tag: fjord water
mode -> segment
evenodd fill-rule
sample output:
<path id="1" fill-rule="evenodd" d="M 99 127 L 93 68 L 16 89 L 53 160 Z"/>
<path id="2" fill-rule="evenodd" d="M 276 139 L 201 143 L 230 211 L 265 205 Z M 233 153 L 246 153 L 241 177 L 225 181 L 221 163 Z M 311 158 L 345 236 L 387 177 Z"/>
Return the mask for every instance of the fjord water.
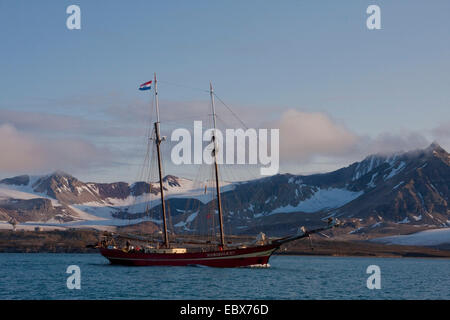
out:
<path id="1" fill-rule="evenodd" d="M 95 254 L 0 254 L 0 299 L 450 299 L 450 259 L 386 258 L 324 257 L 286 256 L 272 256 L 269 268 L 251 268 L 221 269 L 202 267 L 135 267 L 113 266 L 104 258 Z M 378 265 L 381 270 L 381 290 L 369 290 L 365 285 L 370 274 L 366 274 L 366 270 L 369 265 Z M 65 272 L 69 265 L 78 265 L 81 270 L 81 290 L 69 290 L 66 285 L 67 278 L 71 275 Z"/>

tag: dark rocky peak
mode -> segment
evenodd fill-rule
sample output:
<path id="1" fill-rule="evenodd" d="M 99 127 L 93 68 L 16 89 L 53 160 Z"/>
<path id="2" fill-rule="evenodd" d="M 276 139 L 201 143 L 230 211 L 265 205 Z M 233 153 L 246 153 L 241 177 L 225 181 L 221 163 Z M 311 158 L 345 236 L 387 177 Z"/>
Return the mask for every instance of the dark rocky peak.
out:
<path id="1" fill-rule="evenodd" d="M 83 183 L 81 182 L 77 179 L 69 174 L 66 173 L 62 171 L 56 171 L 40 178 L 34 183 L 33 187 L 43 183 L 46 182 L 55 184 L 61 186 L 65 186 L 69 187 L 74 184 L 79 184 Z"/>
<path id="2" fill-rule="evenodd" d="M 425 150 L 426 152 L 430 152 L 447 153 L 437 142 L 432 142 Z"/>
<path id="3" fill-rule="evenodd" d="M 422 163 L 433 158 L 438 158 L 445 162 L 448 165 L 450 165 L 450 156 L 440 145 L 434 142 L 431 145 L 424 149 L 420 149 L 404 152 L 398 152 L 390 154 L 381 154 L 381 153 L 370 155 L 360 162 L 357 162 L 349 166 L 354 168 L 354 172 L 352 180 L 356 180 L 368 173 L 378 168 L 382 170 L 387 170 L 392 168 L 396 168 L 401 165 L 406 166 L 411 163 Z"/>
<path id="4" fill-rule="evenodd" d="M 434 157 L 438 158 L 448 165 L 450 165 L 450 157 L 449 153 L 438 144 L 435 142 L 433 142 L 426 150 L 428 153 Z"/>
<path id="5" fill-rule="evenodd" d="M 60 170 L 57 170 L 55 171 L 51 174 L 48 176 L 59 177 L 73 178 L 73 176 L 65 172 Z"/>
<path id="6" fill-rule="evenodd" d="M 163 178 L 163 183 L 167 183 L 170 187 L 179 187 L 181 186 L 179 180 L 179 178 L 175 176 L 171 175 L 168 175 Z"/>
<path id="7" fill-rule="evenodd" d="M 438 143 L 434 142 L 426 148 L 409 151 L 402 154 L 402 159 L 409 162 L 425 162 L 431 160 L 439 159 L 448 165 L 450 165 L 450 159 L 449 155 L 446 150 L 441 147 Z"/>
<path id="8" fill-rule="evenodd" d="M 140 181 L 135 183 L 130 186 L 130 191 L 133 196 L 139 196 L 143 194 L 150 193 L 150 192 L 152 188 L 150 184 L 146 182 Z"/>
<path id="9" fill-rule="evenodd" d="M 74 177 L 68 174 L 61 171 L 56 171 L 56 172 L 40 178 L 33 184 L 33 188 L 36 192 L 45 193 L 48 195 L 56 198 L 56 194 L 61 193 L 70 192 L 74 192 L 76 189 L 76 187 L 80 187 L 84 184 Z"/>
<path id="10" fill-rule="evenodd" d="M 30 181 L 30 177 L 27 175 L 19 175 L 21 176 L 11 177 L 13 178 L 8 178 L 1 180 L 0 181 L 1 184 L 15 185 L 19 186 L 24 185 L 28 185 Z"/>
<path id="11" fill-rule="evenodd" d="M 354 164 L 354 170 L 352 178 L 352 181 L 357 180 L 373 170 L 387 163 L 391 164 L 396 161 L 399 155 L 397 154 L 386 155 L 380 154 L 375 154 L 367 157 L 362 161 Z"/>
<path id="12" fill-rule="evenodd" d="M 115 182 L 113 183 L 96 183 L 95 186 L 98 190 L 98 192 L 99 196 L 103 199 L 108 198 L 118 198 L 123 199 L 127 198 L 130 194 L 130 188 L 128 183 L 124 182 Z"/>

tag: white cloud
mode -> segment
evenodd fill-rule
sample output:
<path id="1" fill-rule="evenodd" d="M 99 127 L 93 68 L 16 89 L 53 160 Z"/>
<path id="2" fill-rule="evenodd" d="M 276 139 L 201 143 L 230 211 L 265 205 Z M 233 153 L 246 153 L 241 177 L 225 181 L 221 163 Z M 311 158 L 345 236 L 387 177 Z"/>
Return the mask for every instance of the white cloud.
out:
<path id="1" fill-rule="evenodd" d="M 11 124 L 20 131 L 37 133 L 39 134 L 46 133 L 86 135 L 97 136 L 134 136 L 139 134 L 142 130 L 137 129 L 136 121 L 123 122 L 107 120 L 93 120 L 78 116 L 55 114 L 43 112 L 23 111 L 0 109 L 0 124 Z"/>
<path id="2" fill-rule="evenodd" d="M 270 127 L 280 129 L 280 157 L 282 161 L 292 161 L 307 162 L 316 156 L 342 156 L 352 148 L 358 140 L 357 136 L 342 125 L 333 120 L 325 114 L 317 112 L 313 113 L 304 112 L 291 109 L 282 113 L 280 119 L 271 123 Z"/>
<path id="3" fill-rule="evenodd" d="M 120 97 L 110 97 L 103 99 L 80 99 L 75 102 L 80 105 L 94 106 L 98 116 L 92 117 L 57 114 L 43 112 L 0 109 L 0 169 L 2 173 L 19 172 L 31 173 L 59 169 L 71 172 L 87 172 L 83 169 L 90 169 L 94 179 L 100 167 L 114 175 L 118 173 L 118 167 L 128 168 L 126 164 L 146 150 L 140 143 L 145 140 L 145 128 L 150 125 L 150 116 L 155 121 L 155 113 L 150 111 L 150 101 L 142 99 L 133 101 Z M 370 154 L 403 151 L 425 147 L 434 139 L 445 148 L 450 148 L 450 125 L 448 121 L 426 132 L 410 131 L 385 132 L 375 136 L 358 135 L 342 123 L 321 112 L 309 112 L 293 109 L 281 109 L 276 106 L 252 106 L 234 105 L 229 101 L 224 101 L 233 109 L 234 115 L 216 98 L 216 108 L 218 115 L 218 125 L 219 129 L 234 128 L 280 128 L 280 161 L 285 165 L 289 165 L 289 171 L 294 172 L 300 168 L 307 171 L 328 171 L 362 159 Z M 211 126 L 210 102 L 206 96 L 204 100 L 196 101 L 170 101 L 162 99 L 160 103 L 162 128 L 163 135 L 170 136 L 172 130 L 178 128 L 192 129 L 194 120 L 202 120 L 204 128 Z M 100 150 L 96 145 L 108 145 L 116 154 L 114 163 L 107 157 L 112 154 L 107 150 Z M 171 146 L 170 142 L 165 142 L 166 149 Z M 384 131 L 382 122 L 379 131 Z M 235 118 L 236 113 L 242 121 Z"/>
<path id="4" fill-rule="evenodd" d="M 368 137 L 361 137 L 357 146 L 356 147 L 360 154 L 365 156 L 371 154 L 389 154 L 397 152 L 408 151 L 427 147 L 431 143 L 423 134 L 416 132 L 404 132 L 396 133 L 384 132 L 374 138 Z"/>
<path id="5" fill-rule="evenodd" d="M 432 134 L 433 134 L 435 140 L 443 147 L 448 150 L 450 147 L 450 121 L 446 121 L 448 122 L 443 122 L 432 130 Z"/>
<path id="6" fill-rule="evenodd" d="M 15 127 L 9 124 L 2 124 L 0 127 L 0 170 L 4 173 L 52 171 L 56 169 L 61 169 L 69 171 L 90 166 L 106 161 L 109 153 L 107 150 L 101 150 L 90 143 L 82 140 L 70 139 L 58 139 L 44 138 L 18 131 Z"/>

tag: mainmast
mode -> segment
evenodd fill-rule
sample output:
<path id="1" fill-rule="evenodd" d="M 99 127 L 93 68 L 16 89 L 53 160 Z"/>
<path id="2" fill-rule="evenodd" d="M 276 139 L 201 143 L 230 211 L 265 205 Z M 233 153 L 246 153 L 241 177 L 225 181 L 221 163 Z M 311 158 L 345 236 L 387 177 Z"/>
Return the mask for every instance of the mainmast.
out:
<path id="1" fill-rule="evenodd" d="M 220 229 L 220 233 L 221 247 L 225 247 L 224 233 L 223 228 L 223 215 L 222 211 L 221 200 L 219 180 L 219 175 L 217 157 L 217 152 L 218 152 L 217 148 L 216 131 L 217 131 L 216 126 L 216 117 L 214 101 L 214 93 L 211 81 L 210 83 L 210 92 L 212 112 L 214 131 L 212 138 L 214 144 L 213 155 L 214 153 L 215 176 L 216 182 L 217 204 L 219 216 Z"/>
<path id="2" fill-rule="evenodd" d="M 159 109 L 158 96 L 157 85 L 156 72 L 154 75 L 154 86 L 155 98 L 156 108 L 157 120 L 154 124 L 156 137 L 156 141 L 155 141 L 157 149 L 158 164 L 159 172 L 160 191 L 161 201 L 162 214 L 163 218 L 163 229 L 164 243 L 166 248 L 169 248 L 169 241 L 167 228 L 166 211 L 164 195 L 162 165 L 160 145 L 163 140 L 160 135 L 160 122 Z"/>

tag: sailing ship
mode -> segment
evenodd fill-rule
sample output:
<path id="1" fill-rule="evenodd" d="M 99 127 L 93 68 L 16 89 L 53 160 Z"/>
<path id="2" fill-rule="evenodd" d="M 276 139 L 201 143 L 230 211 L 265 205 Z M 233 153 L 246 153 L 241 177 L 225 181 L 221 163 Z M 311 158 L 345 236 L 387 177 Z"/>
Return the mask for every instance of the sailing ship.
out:
<path id="1" fill-rule="evenodd" d="M 109 260 L 111 264 L 134 266 L 188 266 L 197 265 L 213 267 L 234 267 L 267 266 L 271 255 L 284 244 L 300 239 L 309 237 L 312 233 L 317 233 L 338 226 L 337 220 L 329 218 L 327 225 L 321 228 L 309 230 L 303 227 L 298 229 L 297 233 L 283 238 L 268 239 L 261 232 L 256 241 L 249 245 L 244 243 L 230 243 L 225 241 L 223 215 L 219 177 L 219 166 L 217 157 L 218 147 L 215 140 L 216 130 L 216 115 L 213 86 L 210 82 L 209 92 L 211 101 L 213 132 L 212 140 L 213 144 L 214 168 L 216 199 L 216 204 L 219 220 L 220 240 L 214 245 L 198 242 L 186 241 L 185 245 L 170 243 L 167 225 L 167 214 L 163 181 L 161 146 L 163 139 L 160 132 L 160 120 L 158 100 L 158 84 L 155 73 L 153 82 L 156 108 L 156 122 L 154 122 L 154 131 L 156 135 L 154 142 L 156 146 L 159 177 L 159 192 L 161 200 L 162 222 L 162 242 L 153 243 L 148 239 L 137 236 L 107 234 L 102 241 L 96 246 L 102 255 Z M 126 246 L 120 247 L 116 243 L 117 238 L 126 239 Z M 130 245 L 132 240 L 146 243 L 142 247 Z M 151 81 L 141 86 L 144 90 L 148 88 Z"/>

